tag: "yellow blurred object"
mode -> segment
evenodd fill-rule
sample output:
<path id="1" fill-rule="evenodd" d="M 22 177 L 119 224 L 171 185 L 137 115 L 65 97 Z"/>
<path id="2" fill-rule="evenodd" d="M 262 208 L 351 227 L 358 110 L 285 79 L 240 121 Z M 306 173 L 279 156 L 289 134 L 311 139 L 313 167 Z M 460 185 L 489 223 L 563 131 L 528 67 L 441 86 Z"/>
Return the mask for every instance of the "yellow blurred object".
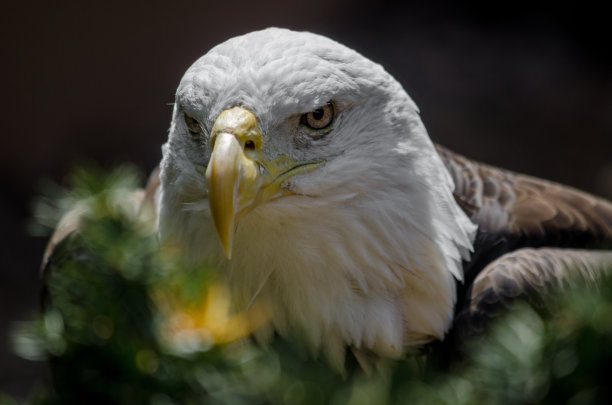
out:
<path id="1" fill-rule="evenodd" d="M 255 305 L 244 311 L 232 314 L 230 291 L 223 283 L 215 281 L 208 286 L 207 290 L 202 292 L 199 298 L 188 302 L 180 297 L 176 289 L 166 286 L 159 287 L 154 290 L 153 297 L 162 314 L 161 331 L 162 337 L 169 345 L 185 344 L 186 340 L 190 346 L 208 348 L 214 345 L 223 345 L 246 337 L 270 319 L 270 313 L 266 304 Z"/>

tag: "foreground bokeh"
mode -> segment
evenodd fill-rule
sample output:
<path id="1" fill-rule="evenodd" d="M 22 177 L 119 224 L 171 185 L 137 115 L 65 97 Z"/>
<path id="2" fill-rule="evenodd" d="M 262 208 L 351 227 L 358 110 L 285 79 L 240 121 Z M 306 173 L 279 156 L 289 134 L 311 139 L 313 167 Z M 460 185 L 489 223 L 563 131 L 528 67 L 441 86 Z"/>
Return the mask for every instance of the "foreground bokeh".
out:
<path id="1" fill-rule="evenodd" d="M 137 207 L 132 192 L 141 182 L 133 169 L 121 168 L 109 173 L 81 170 L 72 175 L 71 188 L 59 198 L 42 199 L 38 210 L 41 223 L 55 224 L 60 213 L 77 204 L 81 217 L 79 232 L 61 242 L 55 249 L 44 278 L 43 313 L 38 319 L 16 325 L 13 343 L 18 354 L 33 361 L 48 360 L 53 376 L 49 386 L 31 398 L 31 403 L 44 404 L 99 403 L 134 404 L 244 404 L 260 403 L 283 404 L 375 404 L 396 403 L 441 404 L 604 403 L 609 394 L 607 378 L 612 369 L 612 279 L 608 279 L 596 290 L 584 288 L 550 299 L 544 311 L 518 303 L 484 335 L 475 339 L 452 364 L 427 363 L 425 358 L 380 363 L 380 367 L 366 376 L 349 356 L 344 374 L 329 368 L 323 360 L 312 359 L 299 343 L 276 338 L 267 348 L 253 342 L 248 334 L 265 321 L 270 308 L 254 308 L 234 314 L 229 307 L 229 294 L 214 270 L 185 264 L 172 246 L 160 246 L 153 229 L 152 212 Z"/>

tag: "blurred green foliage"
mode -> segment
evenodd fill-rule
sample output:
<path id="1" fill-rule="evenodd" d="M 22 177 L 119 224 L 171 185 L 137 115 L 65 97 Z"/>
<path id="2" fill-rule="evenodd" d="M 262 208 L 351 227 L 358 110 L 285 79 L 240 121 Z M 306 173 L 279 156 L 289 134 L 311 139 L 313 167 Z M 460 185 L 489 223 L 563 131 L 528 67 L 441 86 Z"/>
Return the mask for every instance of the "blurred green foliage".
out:
<path id="1" fill-rule="evenodd" d="M 19 325 L 14 335 L 15 350 L 23 357 L 36 361 L 48 359 L 53 378 L 45 394 L 32 399 L 35 404 L 80 404 L 85 403 L 166 405 L 171 404 L 404 404 L 602 404 L 609 398 L 608 378 L 612 369 L 612 277 L 604 279 L 598 291 L 582 288 L 554 299 L 545 318 L 520 302 L 486 334 L 475 339 L 465 350 L 467 354 L 462 362 L 425 372 L 413 359 L 382 363 L 379 369 L 368 376 L 349 363 L 346 376 L 328 368 L 324 361 L 309 358 L 298 344 L 277 339 L 265 349 L 246 338 L 231 342 L 219 342 L 201 333 L 190 333 L 189 328 L 169 333 L 169 309 L 160 307 L 160 291 L 171 292 L 186 308 L 204 302 L 208 286 L 217 282 L 212 269 L 190 267 L 168 249 L 161 248 L 151 226 L 151 218 L 135 209 L 131 192 L 140 181 L 134 170 L 122 168 L 111 173 L 80 171 L 73 176 L 71 190 L 62 201 L 43 200 L 39 214 L 50 225 L 66 207 L 82 204 L 80 230 L 57 246 L 45 276 L 44 309 L 39 319 Z M 10 398 L 0 396 L 0 403 L 12 403 Z"/>

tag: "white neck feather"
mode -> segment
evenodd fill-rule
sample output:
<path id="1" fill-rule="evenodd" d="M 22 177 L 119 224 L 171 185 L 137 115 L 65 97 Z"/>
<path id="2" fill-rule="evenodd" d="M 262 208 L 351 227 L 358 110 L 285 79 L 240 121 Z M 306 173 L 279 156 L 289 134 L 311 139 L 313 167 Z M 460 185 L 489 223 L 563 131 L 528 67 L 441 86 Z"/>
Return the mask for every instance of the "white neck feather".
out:
<path id="1" fill-rule="evenodd" d="M 192 258 L 214 264 L 227 277 L 236 309 L 245 309 L 255 300 L 264 300 L 273 310 L 272 325 L 259 331 L 259 336 L 264 336 L 275 330 L 285 337 L 302 337 L 315 354 L 322 351 L 335 366 L 342 369 L 345 347 L 368 349 L 382 356 L 398 358 L 408 349 L 443 337 L 451 324 L 456 294 L 454 277 L 461 278 L 461 257 L 467 255 L 475 228 L 452 200 L 452 185 L 447 175 L 432 188 L 429 182 L 409 183 L 401 169 L 387 180 L 392 187 L 371 194 L 345 193 L 332 198 L 300 196 L 285 197 L 258 207 L 242 219 L 236 231 L 233 260 L 228 261 L 224 258 L 205 199 L 199 206 L 185 206 L 180 200 L 180 176 L 167 193 L 162 182 L 160 213 L 162 235 L 172 235 Z"/>

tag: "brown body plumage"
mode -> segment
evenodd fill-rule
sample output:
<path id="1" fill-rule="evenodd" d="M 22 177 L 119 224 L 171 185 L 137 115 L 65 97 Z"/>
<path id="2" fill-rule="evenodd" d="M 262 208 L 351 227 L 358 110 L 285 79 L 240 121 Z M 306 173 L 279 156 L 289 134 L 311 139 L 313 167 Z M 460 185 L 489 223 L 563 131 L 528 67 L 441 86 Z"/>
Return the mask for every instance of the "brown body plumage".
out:
<path id="1" fill-rule="evenodd" d="M 566 288 L 577 282 L 593 283 L 601 272 L 612 268 L 612 249 L 612 233 L 612 203 L 574 188 L 534 177 L 517 173 L 476 162 L 437 146 L 438 151 L 455 182 L 455 197 L 458 203 L 478 226 L 472 259 L 464 265 L 466 278 L 464 284 L 460 285 L 454 327 L 456 335 L 468 336 L 482 330 L 483 326 L 517 298 L 523 298 L 539 303 L 547 294 Z"/>

